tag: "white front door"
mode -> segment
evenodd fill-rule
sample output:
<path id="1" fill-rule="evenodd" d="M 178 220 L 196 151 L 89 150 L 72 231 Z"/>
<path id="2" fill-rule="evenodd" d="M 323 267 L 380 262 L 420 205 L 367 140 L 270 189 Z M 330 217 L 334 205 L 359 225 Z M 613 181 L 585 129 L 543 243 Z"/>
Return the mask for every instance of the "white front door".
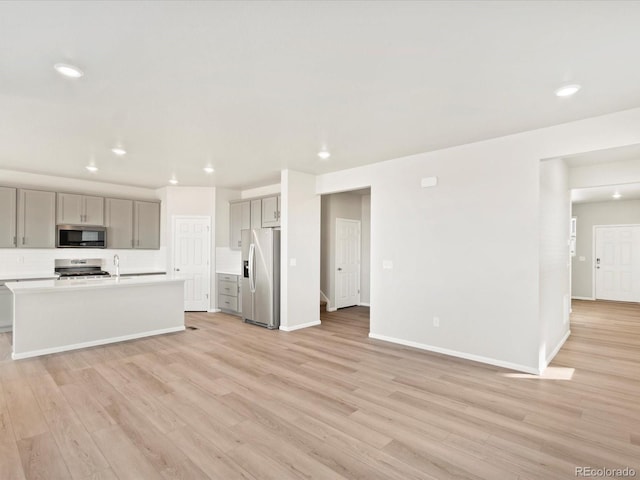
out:
<path id="1" fill-rule="evenodd" d="M 618 226 L 606 227 L 595 227 L 595 282 L 596 286 L 595 299 L 636 302 L 640 301 L 640 226 Z"/>
<path id="2" fill-rule="evenodd" d="M 210 217 L 186 217 L 174 216 L 173 221 L 173 269 L 175 275 L 185 278 L 185 311 L 208 311 L 210 307 L 209 293 L 210 289 L 210 264 L 211 236 L 210 229 L 211 221 Z"/>
<path id="3" fill-rule="evenodd" d="M 336 224 L 335 280 L 335 298 L 336 308 L 341 308 L 360 304 L 360 273 L 361 251 L 361 222 L 356 220 L 341 219 L 337 217 Z"/>

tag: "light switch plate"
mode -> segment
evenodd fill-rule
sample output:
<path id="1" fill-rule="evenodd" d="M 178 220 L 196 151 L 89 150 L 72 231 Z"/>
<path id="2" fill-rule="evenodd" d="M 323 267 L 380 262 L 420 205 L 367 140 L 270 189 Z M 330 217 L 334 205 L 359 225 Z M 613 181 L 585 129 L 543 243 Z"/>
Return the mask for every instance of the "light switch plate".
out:
<path id="1" fill-rule="evenodd" d="M 296 266 L 297 264 L 297 259 L 295 258 L 291 258 L 289 262 L 289 265 L 292 266 Z"/>
<path id="2" fill-rule="evenodd" d="M 584 256 L 579 256 L 579 261 L 583 262 L 586 261 L 586 257 Z"/>
<path id="3" fill-rule="evenodd" d="M 393 269 L 393 262 L 389 260 L 383 260 L 383 269 Z"/>
<path id="4" fill-rule="evenodd" d="M 432 176 L 434 177 L 426 177 L 421 179 L 421 186 L 422 188 L 433 187 L 437 185 L 438 181 L 438 177 Z"/>

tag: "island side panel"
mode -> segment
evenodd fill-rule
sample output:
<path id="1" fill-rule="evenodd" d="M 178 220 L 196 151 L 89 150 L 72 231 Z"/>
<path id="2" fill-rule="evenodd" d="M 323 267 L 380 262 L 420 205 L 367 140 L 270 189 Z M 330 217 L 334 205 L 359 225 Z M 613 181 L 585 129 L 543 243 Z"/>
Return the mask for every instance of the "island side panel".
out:
<path id="1" fill-rule="evenodd" d="M 72 290 L 58 289 L 14 292 L 13 359 L 24 358 L 153 335 L 184 330 L 184 281 L 174 281 L 164 283 Z"/>

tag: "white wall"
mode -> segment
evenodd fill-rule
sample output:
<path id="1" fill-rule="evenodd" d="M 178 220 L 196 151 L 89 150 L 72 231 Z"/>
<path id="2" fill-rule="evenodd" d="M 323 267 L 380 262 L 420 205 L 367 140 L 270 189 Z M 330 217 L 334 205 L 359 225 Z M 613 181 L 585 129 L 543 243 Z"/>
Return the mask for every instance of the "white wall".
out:
<path id="1" fill-rule="evenodd" d="M 320 196 L 316 195 L 316 176 L 289 170 L 282 170 L 281 213 L 281 330 L 293 330 L 304 327 L 319 324 L 320 256 Z"/>
<path id="2" fill-rule="evenodd" d="M 121 185 L 89 180 L 61 177 L 0 169 L 0 185 L 4 186 L 8 186 L 39 189 L 60 192 L 76 193 L 121 198 L 127 198 L 143 200 L 159 199 L 158 195 L 154 189 Z"/>
<path id="3" fill-rule="evenodd" d="M 363 195 L 361 199 L 362 222 L 361 227 L 361 297 L 361 304 L 366 305 L 370 305 L 370 246 L 371 240 L 370 236 L 371 224 L 370 220 L 371 216 L 371 195 Z"/>
<path id="4" fill-rule="evenodd" d="M 570 285 L 570 262 L 569 249 L 571 204 L 568 183 L 568 168 L 562 159 L 540 162 L 540 222 L 539 226 L 540 236 L 539 266 L 540 270 L 539 286 L 540 310 L 540 332 L 539 369 L 543 371 L 569 335 Z"/>
<path id="5" fill-rule="evenodd" d="M 5 275 L 24 273 L 29 274 L 52 274 L 54 269 L 54 260 L 69 258 L 102 258 L 105 270 L 113 271 L 113 255 L 119 254 L 122 273 L 134 273 L 146 271 L 166 271 L 166 254 L 163 246 L 160 250 L 65 249 L 0 249 L 0 274 Z M 101 182 L 5 170 L 0 170 L 0 185 L 7 186 L 29 188 L 61 192 L 68 192 L 120 198 L 128 198 L 146 200 L 158 200 L 160 193 L 152 189 L 119 185 Z"/>
<path id="6" fill-rule="evenodd" d="M 581 188 L 608 185 L 613 185 L 640 182 L 640 159 L 634 160 L 612 162 L 608 162 L 597 164 L 572 167 L 569 171 L 569 180 L 570 188 Z"/>
<path id="7" fill-rule="evenodd" d="M 572 296 L 583 298 L 593 298 L 593 226 L 598 225 L 609 225 L 640 224 L 640 200 L 619 200 L 613 201 L 573 204 L 573 216 L 577 217 L 576 254 L 572 259 Z M 579 259 L 584 256 L 583 262 Z"/>
<path id="8" fill-rule="evenodd" d="M 376 337 L 531 372 L 538 372 L 541 340 L 539 303 L 540 247 L 540 160 L 640 142 L 640 108 L 618 113 L 490 140 L 317 176 L 317 193 L 324 194 L 371 186 L 371 333 Z M 420 178 L 438 175 L 439 183 L 436 188 L 420 189 Z M 393 261 L 393 269 L 382 269 L 383 261 Z M 440 327 L 433 327 L 433 316 L 440 317 Z"/>
<path id="9" fill-rule="evenodd" d="M 244 190 L 242 190 L 240 194 L 240 198 L 245 199 L 250 199 L 267 195 L 278 194 L 281 192 L 281 183 L 276 184 Z"/>
<path id="10" fill-rule="evenodd" d="M 210 218 L 212 229 L 211 233 L 210 270 L 210 300 L 211 309 L 217 308 L 216 304 L 217 300 L 215 275 L 216 201 L 216 187 L 194 187 L 168 186 L 159 190 L 163 203 L 163 215 L 162 222 L 165 226 L 164 244 L 166 245 L 166 264 L 168 269 L 172 269 L 173 261 L 173 255 L 172 244 L 173 240 L 172 217 L 177 216 L 204 216 Z"/>

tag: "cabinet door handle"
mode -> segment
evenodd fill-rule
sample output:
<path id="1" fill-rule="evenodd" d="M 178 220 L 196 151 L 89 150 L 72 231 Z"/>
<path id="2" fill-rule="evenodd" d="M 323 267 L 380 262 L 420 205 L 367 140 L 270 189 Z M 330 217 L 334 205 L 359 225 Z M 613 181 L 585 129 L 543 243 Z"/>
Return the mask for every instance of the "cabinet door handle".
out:
<path id="1" fill-rule="evenodd" d="M 13 238 L 13 245 L 16 246 L 17 246 L 17 238 L 15 235 Z"/>
<path id="2" fill-rule="evenodd" d="M 273 213 L 273 218 L 276 219 L 277 219 L 277 213 L 275 210 Z"/>
<path id="3" fill-rule="evenodd" d="M 26 237 L 23 236 L 22 239 L 22 245 L 25 245 L 26 243 Z"/>

